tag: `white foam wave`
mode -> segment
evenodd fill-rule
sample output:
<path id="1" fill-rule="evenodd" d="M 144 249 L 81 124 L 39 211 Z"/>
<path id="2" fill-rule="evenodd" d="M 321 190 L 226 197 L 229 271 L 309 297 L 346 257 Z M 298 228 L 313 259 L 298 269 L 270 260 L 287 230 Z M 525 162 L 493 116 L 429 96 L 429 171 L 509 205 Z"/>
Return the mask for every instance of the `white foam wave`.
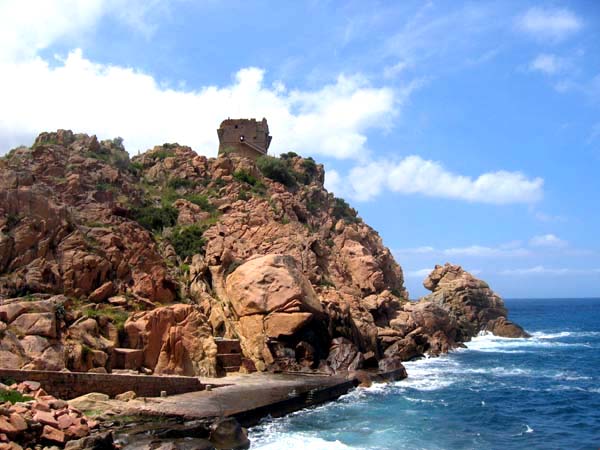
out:
<path id="1" fill-rule="evenodd" d="M 489 333 L 483 332 L 466 343 L 467 349 L 482 352 L 507 353 L 523 353 L 529 351 L 534 351 L 533 348 L 572 347 L 590 347 L 589 343 L 573 343 L 563 342 L 555 340 L 562 337 L 573 336 L 571 332 L 549 333 L 537 332 L 533 334 L 531 338 L 518 339 L 495 336 Z"/>
<path id="2" fill-rule="evenodd" d="M 572 332 L 568 331 L 554 332 L 548 332 L 539 331 L 531 333 L 532 337 L 538 339 L 554 339 L 568 337 L 596 337 L 600 336 L 600 332 L 589 331 L 585 332 Z"/>
<path id="3" fill-rule="evenodd" d="M 329 441 L 319 438 L 307 435 L 303 433 L 287 433 L 279 435 L 272 436 L 269 442 L 262 443 L 253 441 L 252 448 L 254 449 L 267 450 L 279 450 L 283 449 L 290 450 L 303 450 L 307 449 L 338 450 L 355 449 L 358 447 L 350 447 L 338 441 Z"/>
<path id="4" fill-rule="evenodd" d="M 405 362 L 408 375 L 406 379 L 396 382 L 395 386 L 404 390 L 409 389 L 413 389 L 421 391 L 432 391 L 445 388 L 455 383 L 458 379 L 458 377 L 463 370 L 459 362 L 447 355 L 434 358 L 426 358 L 415 361 Z"/>

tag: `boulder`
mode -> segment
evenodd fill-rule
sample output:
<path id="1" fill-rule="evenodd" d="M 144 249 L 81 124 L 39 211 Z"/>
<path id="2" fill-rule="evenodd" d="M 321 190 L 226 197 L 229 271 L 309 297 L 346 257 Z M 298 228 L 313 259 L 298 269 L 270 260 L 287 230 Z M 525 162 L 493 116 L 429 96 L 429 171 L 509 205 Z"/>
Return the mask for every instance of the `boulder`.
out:
<path id="1" fill-rule="evenodd" d="M 501 298 L 489 288 L 488 284 L 478 279 L 457 265 L 447 263 L 443 266 L 437 265 L 423 283 L 424 287 L 433 292 L 427 296 L 423 297 L 420 302 L 428 302 L 436 304 L 447 311 L 457 322 L 456 341 L 467 341 L 481 331 L 486 330 L 488 323 L 502 317 L 506 319 L 507 311 Z M 503 327 L 499 326 L 499 330 Z"/>
<path id="2" fill-rule="evenodd" d="M 288 255 L 274 255 L 258 256 L 246 262 L 235 269 L 226 279 L 226 289 L 227 295 L 236 313 L 240 317 L 256 314 L 266 314 L 276 311 L 323 313 L 319 299 L 310 283 L 300 270 L 294 258 Z"/>
<path id="3" fill-rule="evenodd" d="M 88 297 L 88 301 L 93 303 L 97 303 L 102 302 L 110 297 L 114 292 L 114 285 L 111 281 L 107 281 L 99 287 L 92 292 Z"/>
<path id="4" fill-rule="evenodd" d="M 379 370 L 383 372 L 390 372 L 395 371 L 400 372 L 396 375 L 395 379 L 402 379 L 407 377 L 407 373 L 404 366 L 399 358 L 387 357 L 379 360 Z"/>
<path id="5" fill-rule="evenodd" d="M 48 425 L 45 425 L 42 432 L 41 438 L 50 441 L 60 444 L 64 444 L 65 440 L 65 433 L 58 429 Z"/>
<path id="6" fill-rule="evenodd" d="M 342 337 L 340 337 L 332 340 L 327 361 L 328 365 L 336 372 L 346 370 L 354 370 L 362 368 L 363 356 L 351 341 Z"/>
<path id="7" fill-rule="evenodd" d="M 250 442 L 248 439 L 246 430 L 239 424 L 235 418 L 230 417 L 222 419 L 219 419 L 212 424 L 209 440 L 217 449 L 248 449 L 250 446 Z"/>
<path id="8" fill-rule="evenodd" d="M 308 312 L 286 313 L 280 313 L 274 312 L 265 317 L 265 331 L 267 336 L 271 338 L 279 338 L 285 336 L 292 336 L 313 318 L 313 314 Z"/>
<path id="9" fill-rule="evenodd" d="M 207 317 L 202 313 L 198 307 L 191 305 L 178 304 L 162 307 L 146 312 L 135 313 L 124 323 L 130 346 L 143 351 L 143 365 L 151 369 L 157 374 L 173 374 L 191 376 L 216 376 L 216 361 L 217 349 Z"/>
<path id="10" fill-rule="evenodd" d="M 21 333 L 27 335 L 37 335 L 51 338 L 55 338 L 57 334 L 56 325 L 56 318 L 54 313 L 47 312 L 49 313 L 27 313 L 19 315 L 10 325 Z"/>
<path id="11" fill-rule="evenodd" d="M 511 338 L 527 338 L 532 336 L 524 331 L 522 327 L 508 320 L 504 317 L 500 317 L 496 319 L 489 321 L 486 326 L 486 330 L 492 333 L 497 336 Z"/>

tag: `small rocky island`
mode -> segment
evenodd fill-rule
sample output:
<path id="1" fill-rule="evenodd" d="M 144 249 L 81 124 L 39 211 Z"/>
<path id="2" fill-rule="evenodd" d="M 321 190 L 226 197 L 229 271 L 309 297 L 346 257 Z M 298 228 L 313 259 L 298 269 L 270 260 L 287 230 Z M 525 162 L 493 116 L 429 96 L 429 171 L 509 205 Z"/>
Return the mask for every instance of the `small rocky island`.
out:
<path id="1" fill-rule="evenodd" d="M 131 159 L 119 139 L 99 141 L 96 137 L 64 130 L 39 135 L 32 147 L 18 147 L 0 159 L 0 382 L 0 450 L 39 445 L 75 448 L 109 448 L 113 445 L 102 426 L 104 415 L 93 407 L 105 403 L 114 423 L 117 408 L 107 399 L 129 391 L 122 404 L 136 396 L 157 397 L 204 389 L 207 381 L 222 378 L 244 384 L 243 373 L 274 374 L 349 380 L 364 384 L 386 372 L 396 378 L 406 376 L 401 361 L 448 352 L 485 330 L 504 337 L 528 337 L 522 328 L 508 321 L 503 301 L 483 282 L 454 264 L 438 265 L 423 283 L 432 293 L 415 302 L 409 301 L 401 269 L 376 232 L 366 224 L 347 203 L 324 190 L 324 166 L 291 152 L 276 158 L 266 154 L 271 138 L 266 122 L 226 120 L 218 131 L 222 142 L 218 158 L 207 158 L 180 144 L 163 144 Z M 98 404 L 67 403 L 54 397 L 72 398 L 93 391 L 106 394 Z M 214 422 L 212 446 L 228 449 L 220 443 Z M 234 435 L 244 434 L 239 425 L 228 424 Z"/>

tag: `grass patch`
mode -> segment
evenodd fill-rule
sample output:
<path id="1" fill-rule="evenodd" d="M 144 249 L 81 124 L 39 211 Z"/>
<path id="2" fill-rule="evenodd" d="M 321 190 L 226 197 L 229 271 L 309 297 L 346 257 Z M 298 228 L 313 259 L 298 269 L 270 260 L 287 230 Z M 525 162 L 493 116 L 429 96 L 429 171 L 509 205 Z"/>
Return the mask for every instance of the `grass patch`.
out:
<path id="1" fill-rule="evenodd" d="M 191 180 L 183 178 L 172 178 L 168 181 L 167 185 L 168 187 L 176 190 L 182 188 L 188 189 L 192 189 L 196 187 L 197 183 Z"/>
<path id="2" fill-rule="evenodd" d="M 129 162 L 128 171 L 132 174 L 138 176 L 143 172 L 144 167 L 142 163 L 137 161 L 134 162 L 132 161 Z"/>
<path id="3" fill-rule="evenodd" d="M 113 192 L 113 193 L 118 191 L 118 188 L 114 185 L 110 183 L 106 182 L 97 182 L 95 188 L 96 186 L 96 190 L 100 191 L 109 192 Z"/>
<path id="4" fill-rule="evenodd" d="M 0 391 L 0 403 L 10 402 L 10 403 L 14 404 L 18 402 L 26 402 L 33 399 L 32 397 L 26 396 L 17 391 L 13 390 L 7 390 L 5 391 Z"/>
<path id="5" fill-rule="evenodd" d="M 259 181 L 258 179 L 247 171 L 245 170 L 239 170 L 235 172 L 234 172 L 233 176 L 237 181 L 247 183 L 253 186 L 255 186 Z"/>
<path id="6" fill-rule="evenodd" d="M 103 411 L 98 409 L 91 409 L 87 410 L 84 410 L 83 413 L 85 416 L 90 417 L 95 417 L 99 416 L 103 414 Z"/>
<path id="7" fill-rule="evenodd" d="M 196 204 L 198 206 L 203 210 L 208 212 L 212 212 L 216 211 L 216 207 L 210 202 L 207 195 L 201 194 L 190 194 L 183 197 L 192 203 Z"/>
<path id="8" fill-rule="evenodd" d="M 161 160 L 161 161 L 169 157 L 175 156 L 175 152 L 173 149 L 167 148 L 163 148 L 163 149 L 153 152 L 151 156 L 156 159 Z"/>
<path id="9" fill-rule="evenodd" d="M 102 223 L 102 222 L 95 221 L 91 221 L 84 224 L 88 227 L 93 228 L 108 228 L 109 226 L 109 224 Z"/>
<path id="10" fill-rule="evenodd" d="M 333 287 L 335 288 L 336 286 L 331 280 L 325 277 L 324 277 L 320 280 L 319 285 L 319 286 L 326 287 Z"/>
<path id="11" fill-rule="evenodd" d="M 100 309 L 87 308 L 83 310 L 83 314 L 87 317 L 96 319 L 102 317 L 108 318 L 119 331 L 124 330 L 124 324 L 129 317 L 129 313 L 123 310 L 110 307 L 105 307 Z"/>
<path id="12" fill-rule="evenodd" d="M 239 191 L 237 199 L 239 200 L 246 201 L 250 199 L 250 196 L 248 195 L 248 191 L 247 191 L 243 189 Z"/>

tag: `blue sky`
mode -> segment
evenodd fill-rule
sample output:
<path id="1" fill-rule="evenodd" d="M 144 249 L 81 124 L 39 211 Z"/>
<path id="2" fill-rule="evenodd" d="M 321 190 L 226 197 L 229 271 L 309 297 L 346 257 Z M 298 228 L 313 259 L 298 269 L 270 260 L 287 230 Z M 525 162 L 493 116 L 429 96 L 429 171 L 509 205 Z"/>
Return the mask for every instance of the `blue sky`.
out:
<path id="1" fill-rule="evenodd" d="M 600 210 L 597 199 L 600 189 L 600 3 L 592 1 L 492 1 L 316 2 L 235 1 L 47 0 L 34 1 L 0 0 L 0 154 L 20 144 L 29 144 L 40 131 L 62 128 L 97 134 L 100 138 L 123 137 L 130 154 L 167 141 L 190 145 L 199 153 L 215 156 L 217 147 L 216 127 L 224 117 L 268 117 L 275 154 L 291 150 L 315 158 L 327 166 L 327 187 L 356 207 L 363 218 L 378 231 L 405 271 L 406 283 L 413 298 L 426 293 L 420 283 L 429 269 L 447 261 L 464 265 L 505 297 L 547 297 L 600 296 Z"/>

